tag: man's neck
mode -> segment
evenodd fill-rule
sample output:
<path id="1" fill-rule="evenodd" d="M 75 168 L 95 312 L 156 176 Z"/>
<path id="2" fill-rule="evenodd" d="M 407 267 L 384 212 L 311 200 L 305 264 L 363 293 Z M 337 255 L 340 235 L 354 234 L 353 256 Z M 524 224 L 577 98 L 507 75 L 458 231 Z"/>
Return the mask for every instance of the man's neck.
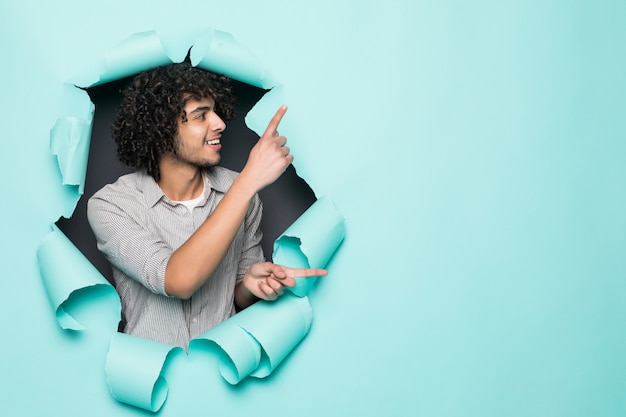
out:
<path id="1" fill-rule="evenodd" d="M 163 156 L 159 164 L 160 172 L 160 179 L 158 183 L 159 186 L 170 200 L 175 201 L 184 201 L 193 199 L 199 197 L 204 188 L 204 182 L 201 168 L 187 164 L 183 164 L 173 158 L 167 156 Z"/>

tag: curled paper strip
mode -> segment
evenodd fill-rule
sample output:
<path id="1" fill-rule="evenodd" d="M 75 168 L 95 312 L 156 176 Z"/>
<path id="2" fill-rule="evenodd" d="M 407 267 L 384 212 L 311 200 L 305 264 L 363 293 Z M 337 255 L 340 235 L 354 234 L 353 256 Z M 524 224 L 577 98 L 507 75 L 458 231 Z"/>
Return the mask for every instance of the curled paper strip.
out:
<path id="1" fill-rule="evenodd" d="M 134 34 L 106 52 L 104 59 L 96 65 L 84 71 L 73 80 L 75 85 L 83 87 L 91 87 L 127 77 L 138 73 L 144 70 L 171 63 L 172 61 L 165 50 L 159 37 L 155 31 L 147 31 Z"/>
<path id="2" fill-rule="evenodd" d="M 136 74 L 142 71 L 146 68 L 153 68 L 162 65 L 168 64 L 172 62 L 168 56 L 158 36 L 154 30 L 135 34 L 122 42 L 114 48 L 110 49 L 106 54 L 106 69 L 101 74 L 97 84 L 101 84 Z"/>
<path id="3" fill-rule="evenodd" d="M 198 39 L 191 50 L 190 57 L 193 65 L 211 71 L 225 75 L 229 77 L 260 88 L 267 89 L 273 87 L 275 84 L 268 76 L 265 70 L 245 47 L 236 41 L 234 37 L 229 33 L 217 30 L 209 30 Z"/>
<path id="4" fill-rule="evenodd" d="M 190 350 L 207 348 L 206 342 L 211 341 L 218 345 L 226 355 L 221 359 L 220 368 L 223 377 L 231 384 L 236 384 L 249 375 L 254 377 L 263 378 L 269 375 L 307 334 L 310 329 L 312 320 L 312 310 L 307 297 L 299 298 L 287 293 L 274 302 L 260 301 L 251 306 L 190 342 Z"/>
<path id="5" fill-rule="evenodd" d="M 262 355 L 260 365 L 250 376 L 263 378 L 271 374 L 278 366 L 309 332 L 312 321 L 312 310 L 308 298 L 299 298 L 287 293 L 274 302 L 259 302 L 255 304 L 253 309 L 249 311 L 245 310 L 234 321 L 256 339 L 262 347 Z"/>
<path id="6" fill-rule="evenodd" d="M 43 282 L 49 299 L 55 312 L 59 324 L 63 329 L 82 330 L 86 328 L 71 312 L 75 310 L 73 306 L 87 303 L 95 299 L 104 299 L 105 304 L 102 308 L 109 312 L 113 311 L 120 317 L 121 305 L 117 293 L 112 286 L 57 227 L 53 225 L 51 234 L 46 236 L 36 252 Z"/>
<path id="7" fill-rule="evenodd" d="M 223 355 L 220 359 L 220 373 L 232 385 L 249 376 L 262 378 L 270 374 L 308 333 L 312 322 L 312 310 L 307 295 L 309 287 L 299 283 L 305 289 L 285 294 L 275 302 L 258 302 L 191 342 L 189 348 L 204 350 L 217 345 Z M 107 310 L 114 312 L 119 320 L 121 310 L 120 301 L 114 289 L 55 225 L 51 234 L 44 240 L 37 252 L 42 278 L 60 325 L 68 329 L 83 329 L 83 325 L 70 311 L 76 311 L 71 300 L 90 302 L 96 293 L 107 300 Z M 115 332 L 110 343 L 105 369 L 108 386 L 113 397 L 119 401 L 155 412 L 161 408 L 167 397 L 167 384 L 161 374 L 168 357 L 180 348 Z M 324 267 L 344 238 L 343 220 L 328 199 L 320 199 L 275 242 L 274 261 L 296 267 Z M 181 56 L 182 44 L 171 41 L 169 56 L 155 31 L 134 34 L 107 52 L 104 60 L 90 70 L 79 75 L 73 85 L 89 87 L 126 77 L 145 70 L 173 62 L 170 56 Z M 270 88 L 277 85 L 268 79 L 266 72 L 251 55 L 228 33 L 210 29 L 198 38 L 191 49 L 192 64 L 261 88 Z M 88 117 L 79 115 L 73 109 L 70 116 L 61 116 L 51 131 L 51 149 L 58 157 L 64 183 L 78 185 L 82 195 L 86 170 L 94 108 L 89 101 Z M 84 91 L 72 86 L 66 98 L 73 108 L 88 100 Z M 277 88 L 270 96 L 281 97 Z"/>
<path id="8" fill-rule="evenodd" d="M 345 237 L 345 221 L 335 207 L 330 198 L 323 197 L 318 200 L 295 222 L 275 241 L 274 246 L 273 259 L 275 263 L 301 268 L 321 268 L 325 267 Z M 318 278 L 297 278 L 295 287 L 288 289 L 300 297 L 306 296 Z"/>
<path id="9" fill-rule="evenodd" d="M 105 370 L 108 386 L 112 396 L 119 401 L 155 412 L 161 408 L 167 398 L 168 390 L 167 382 L 161 373 L 171 352 L 181 351 L 181 348 L 116 332 L 111 340 L 108 354 L 106 360 Z"/>
<path id="10" fill-rule="evenodd" d="M 192 340 L 189 345 L 189 354 L 192 355 L 196 351 L 203 351 L 210 352 L 214 351 L 211 343 L 215 344 L 220 350 L 219 366 L 221 374 L 226 381 L 234 385 L 238 383 L 253 372 L 259 367 L 261 360 L 261 346 L 249 333 L 231 320 L 227 320 L 200 336 Z"/>
<path id="11" fill-rule="evenodd" d="M 73 185 L 78 186 L 78 194 L 83 195 L 86 173 L 88 156 L 92 130 L 94 107 L 90 102 L 90 107 L 89 112 L 90 116 L 88 120 L 73 116 L 60 117 L 56 122 L 50 133 L 50 144 L 51 152 L 56 156 L 63 180 L 63 185 Z"/>

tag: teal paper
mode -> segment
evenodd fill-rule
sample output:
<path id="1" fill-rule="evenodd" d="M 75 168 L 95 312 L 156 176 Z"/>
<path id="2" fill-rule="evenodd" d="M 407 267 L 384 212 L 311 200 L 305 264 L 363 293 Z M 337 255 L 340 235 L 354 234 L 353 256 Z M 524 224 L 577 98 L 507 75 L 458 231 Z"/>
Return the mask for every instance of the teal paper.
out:
<path id="1" fill-rule="evenodd" d="M 274 246 L 273 260 L 278 264 L 301 268 L 324 268 L 337 250 L 345 236 L 345 222 L 329 197 L 321 197 L 304 213 L 275 241 Z M 297 278 L 295 287 L 288 289 L 300 297 L 307 295 L 318 278 L 312 277 L 308 278 Z"/>
<path id="2" fill-rule="evenodd" d="M 63 185 L 74 185 L 78 187 L 78 192 L 81 196 L 84 191 L 84 187 L 92 128 L 92 119 L 85 120 L 70 116 L 66 116 L 58 119 L 51 131 L 51 152 L 57 156 L 59 165 L 63 178 Z M 92 105 L 91 110 L 93 114 L 93 106 Z"/>
<path id="3" fill-rule="evenodd" d="M 90 87 L 131 76 L 147 69 L 171 63 L 172 61 L 165 50 L 156 31 L 147 31 L 134 34 L 106 52 L 104 60 L 97 65 L 89 68 L 74 77 L 73 81 L 78 85 L 82 87 Z"/>
<path id="4" fill-rule="evenodd" d="M 263 349 L 263 354 L 259 367 L 251 375 L 258 378 L 263 378 L 271 374 L 278 366 L 302 340 L 310 330 L 312 322 L 312 309 L 307 297 L 298 298 L 286 293 L 274 302 L 260 301 L 235 316 L 234 321 L 258 341 Z"/>
<path id="5" fill-rule="evenodd" d="M 173 7 L 171 2 L 148 0 L 71 1 L 7 0 L 0 3 L 0 48 L 3 52 L 1 169 L 4 180 L 0 230 L 5 238 L 2 252 L 3 340 L 0 363 L 2 416 L 59 416 L 134 417 L 153 413 L 115 401 L 108 393 L 103 368 L 109 341 L 86 332 L 62 331 L 55 325 L 35 254 L 50 225 L 75 205 L 75 186 L 63 186 L 58 163 L 50 151 L 50 130 L 61 115 L 85 116 L 61 110 L 63 86 L 79 68 L 104 59 L 107 49 L 133 34 L 155 29 L 159 35 L 211 26 L 230 33 L 269 68 L 284 88 L 277 104 L 290 106 L 279 131 L 288 137 L 297 171 L 318 196 L 330 196 L 350 228 L 337 256 L 328 264 L 329 274 L 310 292 L 315 322 L 305 339 L 268 379 L 246 378 L 234 387 L 223 379 L 212 356 L 175 360 L 167 373 L 169 393 L 159 417 L 202 416 L 427 416 L 446 417 L 625 416 L 626 321 L 626 258 L 623 251 L 626 232 L 626 118 L 625 2 L 621 0 L 510 0 L 440 1 L 286 2 L 282 0 L 189 3 L 189 7 Z M 273 104 L 265 109 L 271 117 L 277 109 Z M 268 119 L 257 120 L 264 130 Z"/>
<path id="6" fill-rule="evenodd" d="M 50 152 L 55 155 L 62 177 L 62 184 L 71 187 L 77 201 L 84 191 L 86 173 L 92 129 L 93 118 L 95 109 L 86 92 L 69 84 L 64 84 L 62 89 L 63 95 L 63 102 L 59 109 L 58 117 L 50 132 Z M 64 213 L 64 216 L 69 217 L 72 213 Z"/>
<path id="7" fill-rule="evenodd" d="M 312 310 L 307 297 L 299 298 L 287 293 L 274 302 L 260 301 L 240 312 L 223 323 L 190 342 L 190 349 L 202 349 L 208 340 L 216 343 L 226 355 L 221 359 L 220 366 L 222 375 L 230 384 L 237 384 L 248 375 L 259 378 L 263 378 L 271 374 L 292 350 L 297 346 L 310 330 L 312 319 Z"/>
<path id="8" fill-rule="evenodd" d="M 221 374 L 225 380 L 234 385 L 238 383 L 259 367 L 261 359 L 261 347 L 257 341 L 245 330 L 237 325 L 233 320 L 228 320 L 208 331 L 191 341 L 189 347 L 190 355 L 195 350 L 208 350 L 211 342 L 216 344 L 220 348 L 223 353 L 221 356 L 219 364 Z"/>
<path id="9" fill-rule="evenodd" d="M 225 75 L 248 84 L 267 89 L 274 86 L 274 82 L 266 73 L 266 71 L 245 47 L 235 40 L 231 34 L 220 30 L 209 30 L 195 43 L 191 50 L 191 56 L 192 64 L 201 68 Z"/>
<path id="10" fill-rule="evenodd" d="M 56 315 L 59 324 L 63 329 L 84 330 L 85 326 L 70 313 L 73 304 L 89 303 L 89 300 L 104 297 L 106 302 L 103 307 L 106 311 L 111 311 L 119 317 L 121 306 L 117 292 L 97 270 L 57 227 L 53 226 L 52 231 L 44 240 L 38 248 L 37 255 L 42 278 L 48 297 Z"/>
<path id="11" fill-rule="evenodd" d="M 268 122 L 275 114 L 278 109 L 286 103 L 285 91 L 283 86 L 277 85 L 266 93 L 263 96 L 255 106 L 246 114 L 245 119 L 246 125 L 256 132 L 258 136 L 262 136 L 267 126 Z M 290 146 L 292 141 L 289 129 L 289 124 L 291 116 L 289 110 L 280 122 L 279 131 L 282 135 L 287 135 Z"/>
<path id="12" fill-rule="evenodd" d="M 271 373 L 306 335 L 311 327 L 312 315 L 311 307 L 308 299 L 299 299 L 286 294 L 272 302 L 260 301 L 231 318 L 232 322 L 242 328 L 258 341 L 264 351 L 259 366 L 251 375 L 256 377 L 263 378 Z"/>
<path id="13" fill-rule="evenodd" d="M 273 302 L 258 302 L 190 343 L 190 348 L 207 349 L 207 343 L 215 343 L 223 353 L 220 363 L 220 370 L 224 379 L 234 385 L 248 376 L 263 378 L 270 374 L 308 333 L 312 319 L 311 306 L 306 295 L 315 278 L 309 278 L 307 282 L 298 282 L 295 292 L 301 299 L 287 294 Z M 111 340 L 105 371 L 110 392 L 119 401 L 152 411 L 160 410 L 167 397 L 167 386 L 160 374 L 166 356 L 171 348 L 142 339 L 115 333 Z M 328 198 L 316 202 L 282 237 L 282 241 L 276 245 L 275 260 L 291 267 L 324 267 L 344 237 L 343 220 Z M 91 122 L 86 128 L 77 117 L 59 118 L 51 133 L 51 148 L 58 157 L 64 183 L 78 182 L 82 194 L 88 156 Z M 231 35 L 217 31 L 209 31 L 209 36 L 195 45 L 196 50 L 209 49 L 206 57 L 198 64 L 214 71 L 223 72 L 234 78 L 257 85 L 263 85 L 264 74 Z M 107 69 L 100 76 L 98 84 L 130 75 L 144 69 L 159 65 L 166 55 L 155 32 L 135 34 L 107 53 Z M 65 328 L 82 329 L 82 325 L 64 308 L 65 292 L 58 296 L 56 286 L 68 285 L 74 295 L 79 293 L 79 283 L 55 277 L 58 266 L 47 256 L 49 244 L 40 246 L 40 267 L 54 305 L 58 305 L 57 314 L 60 325 Z M 76 96 L 76 90 L 69 90 L 64 98 L 72 108 L 79 108 L 81 95 Z M 61 253 L 55 258 L 63 265 L 68 265 L 73 258 Z M 75 248 L 55 226 L 54 233 L 64 236 L 64 247 Z M 290 256 L 290 251 L 302 255 L 302 260 Z M 88 102 L 91 119 L 94 111 L 93 103 Z M 51 281 L 50 275 L 55 275 L 54 285 Z M 90 79 L 87 72 L 81 79 Z M 211 46 L 202 43 L 208 40 Z M 221 67 L 214 67 L 216 61 Z"/>
<path id="14" fill-rule="evenodd" d="M 156 412 L 161 408 L 167 397 L 168 389 L 167 383 L 161 373 L 170 352 L 177 352 L 180 348 L 120 333 L 116 333 L 111 340 L 105 368 L 107 383 L 113 397 L 118 401 Z"/>

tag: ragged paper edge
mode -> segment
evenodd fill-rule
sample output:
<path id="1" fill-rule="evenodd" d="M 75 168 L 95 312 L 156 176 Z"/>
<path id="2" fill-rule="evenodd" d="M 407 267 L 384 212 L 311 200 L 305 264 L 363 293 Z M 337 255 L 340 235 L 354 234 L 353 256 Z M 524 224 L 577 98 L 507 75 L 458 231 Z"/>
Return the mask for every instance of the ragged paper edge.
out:
<path id="1" fill-rule="evenodd" d="M 231 384 L 235 385 L 247 377 L 264 378 L 271 374 L 305 337 L 311 328 L 312 320 L 312 310 L 308 297 L 300 298 L 286 294 L 275 301 L 260 301 L 256 303 L 190 342 L 190 354 L 195 350 L 203 350 L 208 347 L 207 342 L 212 342 L 220 348 L 224 355 L 220 359 L 220 371 L 224 379 Z"/>
<path id="2" fill-rule="evenodd" d="M 218 356 L 220 373 L 225 380 L 232 385 L 236 385 L 258 368 L 261 362 L 262 348 L 258 342 L 245 330 L 230 320 L 226 320 L 198 337 L 192 340 L 189 345 L 189 354 L 192 355 L 195 351 L 207 352 L 211 352 L 213 345 L 219 349 Z"/>
<path id="3" fill-rule="evenodd" d="M 217 73 L 223 74 L 231 78 L 266 90 L 275 87 L 278 83 L 272 77 L 265 68 L 261 67 L 252 53 L 235 39 L 230 33 L 213 29 L 209 29 L 201 35 L 191 49 L 190 56 L 192 65 Z"/>
<path id="4" fill-rule="evenodd" d="M 274 243 L 274 251 L 272 259 L 278 264 L 302 268 L 324 268 L 338 249 L 345 237 L 345 220 L 329 197 L 321 197 L 286 230 Z M 296 285 L 288 290 L 301 297 L 308 295 L 318 278 L 296 278 Z"/>
<path id="5" fill-rule="evenodd" d="M 68 303 L 81 297 L 88 297 L 89 293 L 84 290 L 103 292 L 107 299 L 107 307 L 114 310 L 119 318 L 121 311 L 121 304 L 116 291 L 110 284 L 62 232 L 56 225 L 51 226 L 52 231 L 44 238 L 37 251 L 37 258 L 43 283 L 47 295 L 60 327 L 64 329 L 79 331 L 87 328 L 79 319 L 70 315 L 66 307 Z"/>
<path id="6" fill-rule="evenodd" d="M 208 29 L 199 36 L 190 48 L 194 65 L 226 75 L 236 80 L 270 90 L 267 99 L 260 101 L 250 112 L 256 114 L 264 112 L 272 102 L 282 97 L 282 90 L 247 50 L 237 43 L 229 33 Z M 83 89 L 133 75 L 142 71 L 173 62 L 185 55 L 171 42 L 163 42 L 154 30 L 135 34 L 107 52 L 103 60 L 75 78 L 72 83 L 76 89 Z M 51 148 L 57 156 L 64 183 L 77 187 L 77 196 L 74 207 L 83 192 L 93 119 L 93 104 L 89 100 L 88 117 L 82 119 L 74 114 L 60 115 L 51 131 Z M 244 331 L 258 347 L 251 362 L 257 366 L 248 366 L 249 370 L 238 370 L 229 379 L 235 383 L 250 375 L 260 377 L 270 374 L 310 330 L 312 312 L 309 316 L 302 319 L 303 331 L 285 346 L 261 336 L 246 323 L 236 324 L 242 317 L 237 315 L 223 323 L 233 321 L 240 331 Z M 107 379 L 113 397 L 120 401 L 152 411 L 160 410 L 167 396 L 167 387 L 160 375 L 169 352 L 160 364 L 154 366 L 160 370 L 155 380 L 151 377 L 137 383 L 152 388 L 150 400 L 125 397 L 112 382 L 113 378 L 107 373 Z M 63 277 L 47 274 L 47 266 L 44 261 L 40 266 L 46 287 L 54 287 Z M 65 318 L 63 325 L 80 329 L 79 323 Z M 52 302 L 57 305 L 57 314 L 63 315 L 62 303 Z M 107 355 L 124 355 L 124 352 L 113 352 L 111 346 Z M 279 346 L 278 354 L 269 345 Z M 256 310 L 251 306 L 248 315 Z M 111 339 L 120 337 L 116 333 Z M 170 47 L 166 52 L 165 43 Z M 247 117 L 245 122 L 250 125 Z"/>
<path id="7" fill-rule="evenodd" d="M 111 339 L 105 365 L 106 382 L 112 397 L 121 402 L 156 413 L 166 401 L 169 389 L 166 379 L 162 374 L 168 360 L 176 353 L 183 350 L 181 348 L 121 333 L 115 333 Z"/>

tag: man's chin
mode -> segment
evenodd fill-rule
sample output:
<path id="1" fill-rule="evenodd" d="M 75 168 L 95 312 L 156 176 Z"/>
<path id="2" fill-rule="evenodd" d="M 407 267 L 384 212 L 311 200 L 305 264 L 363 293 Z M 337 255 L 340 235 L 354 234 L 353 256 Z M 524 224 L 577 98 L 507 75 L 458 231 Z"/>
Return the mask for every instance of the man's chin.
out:
<path id="1" fill-rule="evenodd" d="M 204 169 L 208 169 L 218 165 L 220 161 L 219 157 L 217 160 L 207 161 L 205 161 L 202 163 L 197 164 L 198 167 Z"/>

